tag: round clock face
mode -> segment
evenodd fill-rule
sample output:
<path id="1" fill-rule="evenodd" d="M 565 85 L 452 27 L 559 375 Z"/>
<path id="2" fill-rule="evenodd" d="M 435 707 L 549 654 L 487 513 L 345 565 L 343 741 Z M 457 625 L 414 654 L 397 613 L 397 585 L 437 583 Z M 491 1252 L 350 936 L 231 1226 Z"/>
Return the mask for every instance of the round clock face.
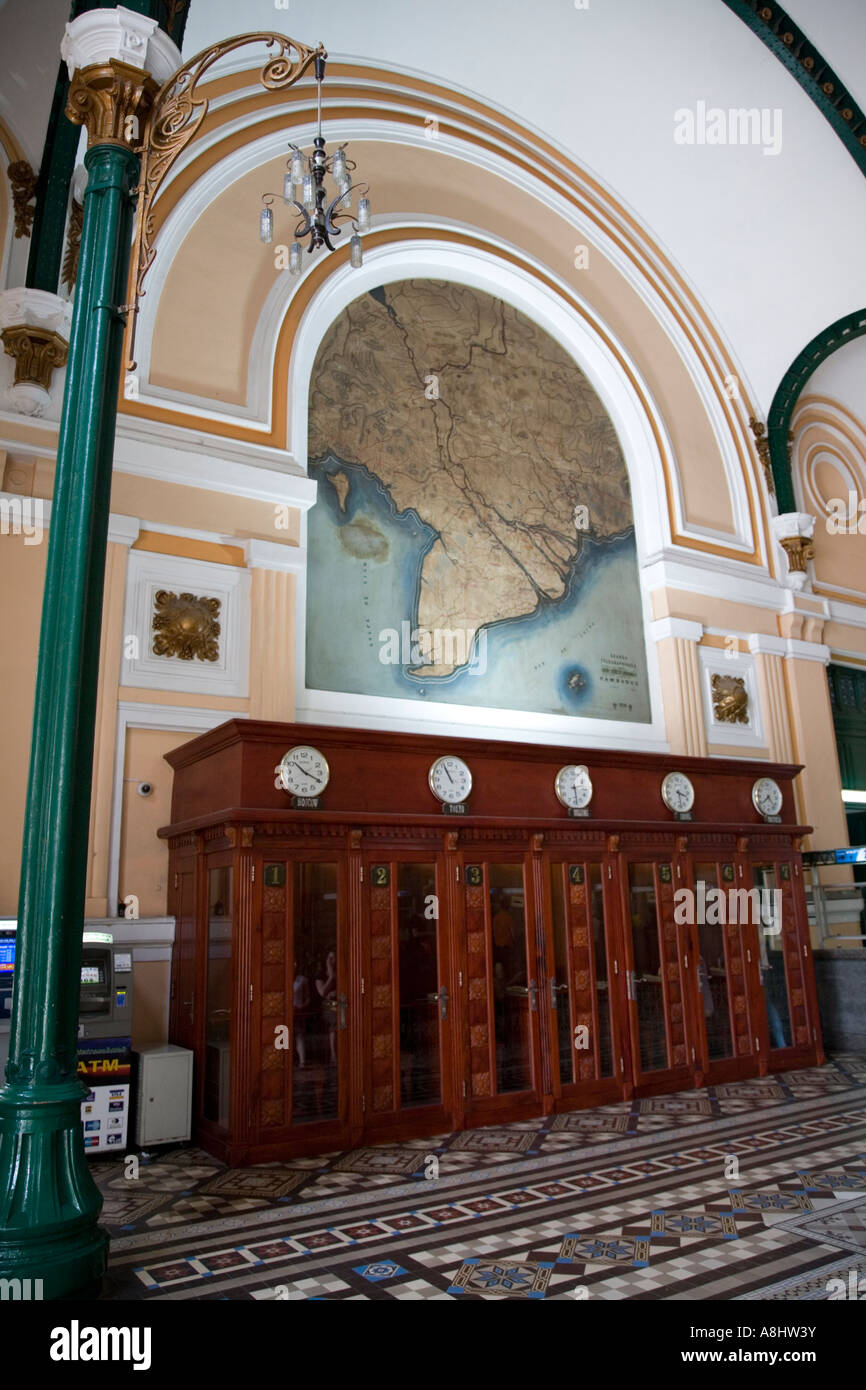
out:
<path id="1" fill-rule="evenodd" d="M 574 809 L 582 809 L 588 806 L 593 794 L 593 788 L 586 765 L 567 765 L 560 769 L 555 780 L 555 792 L 558 799 L 563 806 Z"/>
<path id="2" fill-rule="evenodd" d="M 471 792 L 472 786 L 472 776 L 465 762 L 456 756 L 446 755 L 434 761 L 429 771 L 428 780 L 431 791 L 441 801 L 450 805 L 464 802 Z"/>
<path id="3" fill-rule="evenodd" d="M 778 815 L 782 806 L 783 797 L 781 789 L 774 779 L 766 776 L 755 781 L 752 790 L 752 801 L 757 811 L 765 817 Z"/>
<path id="4" fill-rule="evenodd" d="M 662 782 L 661 793 L 664 804 L 674 813 L 685 813 L 691 810 L 694 804 L 695 796 L 693 785 L 688 777 L 683 772 L 671 772 L 666 775 Z"/>
<path id="5" fill-rule="evenodd" d="M 323 792 L 329 781 L 330 771 L 325 756 L 312 746 L 301 745 L 291 748 L 280 761 L 280 775 L 284 789 L 297 797 L 316 797 Z"/>

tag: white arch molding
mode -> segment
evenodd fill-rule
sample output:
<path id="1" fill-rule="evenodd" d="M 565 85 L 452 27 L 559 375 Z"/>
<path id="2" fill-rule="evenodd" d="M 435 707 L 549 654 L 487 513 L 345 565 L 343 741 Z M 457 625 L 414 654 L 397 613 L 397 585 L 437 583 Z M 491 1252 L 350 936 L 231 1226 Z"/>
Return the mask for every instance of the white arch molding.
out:
<path id="1" fill-rule="evenodd" d="M 673 343 L 706 412 L 720 454 L 733 518 L 734 534 L 688 521 L 679 470 L 672 458 L 671 487 L 675 526 L 681 537 L 713 542 L 748 557 L 756 542 L 766 565 L 762 530 L 753 531 L 748 492 L 759 507 L 753 479 L 745 479 L 732 430 L 718 397 L 718 383 L 731 374 L 752 391 L 729 345 L 725 344 L 725 360 L 707 365 L 689 333 L 683 330 L 656 285 L 667 277 L 656 263 L 652 245 L 644 238 L 633 247 L 638 264 L 623 251 L 620 239 L 625 234 L 612 204 L 605 211 L 605 225 L 576 218 L 574 208 L 550 185 L 515 166 L 509 155 L 479 148 L 468 139 L 440 134 L 434 148 L 472 167 L 483 167 L 503 180 L 503 189 L 519 187 L 570 225 L 575 238 L 599 249 L 651 311 Z M 192 429 L 198 416 L 269 433 L 272 413 L 271 389 L 273 358 L 280 327 L 298 283 L 285 272 L 278 274 L 258 318 L 251 345 L 246 403 L 229 409 L 210 399 L 160 386 L 149 391 L 151 341 L 168 270 L 197 220 L 226 188 L 252 170 L 286 153 L 286 130 L 256 137 L 247 117 L 230 122 L 186 150 L 171 173 L 169 185 L 201 151 L 242 130 L 250 132 L 247 143 L 218 160 L 204 172 L 170 212 L 158 236 L 156 256 L 141 304 L 137 344 L 139 359 L 139 395 L 143 403 L 188 408 Z M 372 111 L 364 118 L 342 116 L 337 106 L 324 128 L 333 138 L 376 142 L 431 150 L 432 144 L 415 125 L 377 121 Z M 374 230 L 418 227 L 462 232 L 529 262 L 528 252 L 481 229 L 452 219 L 374 216 Z M 303 144 L 312 138 L 314 127 L 307 119 L 291 127 L 292 138 Z M 573 285 L 563 282 L 545 265 L 539 267 L 592 316 Z M 257 206 L 251 206 L 250 236 L 254 237 Z M 294 455 L 303 467 L 303 454 Z M 750 565 L 742 572 L 755 574 Z"/>
<path id="2" fill-rule="evenodd" d="M 342 263 L 312 297 L 297 328 L 291 357 L 288 399 L 291 454 L 303 467 L 307 467 L 307 424 L 310 381 L 320 343 L 335 320 L 351 302 L 380 285 L 411 279 L 437 279 L 467 285 L 507 302 L 543 328 L 580 367 L 599 396 L 615 427 L 626 462 L 632 495 L 652 722 L 648 724 L 424 702 L 422 718 L 416 701 L 313 690 L 305 683 L 307 571 L 298 576 L 296 676 L 296 718 L 300 721 L 533 741 L 560 740 L 601 747 L 666 748 L 660 685 L 655 645 L 648 635 L 652 614 L 644 570 L 670 543 L 662 461 L 649 417 L 615 355 L 593 322 L 569 310 L 561 298 L 526 271 L 503 261 L 496 253 L 429 240 L 371 248 L 358 271 Z M 664 439 L 664 426 L 646 391 L 655 426 Z"/>

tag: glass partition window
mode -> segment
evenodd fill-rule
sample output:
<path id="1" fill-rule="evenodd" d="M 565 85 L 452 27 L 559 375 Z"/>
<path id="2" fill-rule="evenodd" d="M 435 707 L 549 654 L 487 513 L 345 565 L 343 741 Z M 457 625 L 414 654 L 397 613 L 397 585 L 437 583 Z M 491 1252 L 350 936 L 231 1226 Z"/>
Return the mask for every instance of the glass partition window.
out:
<path id="1" fill-rule="evenodd" d="M 697 927 L 699 944 L 698 983 L 705 1026 L 709 1060 L 718 1060 L 734 1056 L 734 1049 L 731 1029 L 725 944 L 725 926 L 718 922 L 699 921 L 701 916 L 719 916 L 723 914 L 699 911 Z M 698 906 L 704 903 L 710 890 L 719 888 L 718 873 L 716 863 L 700 863 L 695 866 L 695 895 Z"/>
<path id="2" fill-rule="evenodd" d="M 310 862 L 293 865 L 293 1010 L 295 1053 L 293 1080 L 292 1117 L 294 1123 L 335 1119 L 339 1116 L 338 1033 L 345 1026 L 346 999 L 339 973 L 338 930 L 338 872 L 336 864 Z"/>
<path id="3" fill-rule="evenodd" d="M 652 863 L 631 863 L 629 867 L 630 909 L 634 964 L 633 984 L 637 1010 L 641 1067 L 643 1071 L 662 1070 L 670 1065 L 667 1038 L 655 884 Z"/>
<path id="4" fill-rule="evenodd" d="M 560 1081 L 564 1085 L 578 1080 L 572 1040 L 570 973 L 567 940 L 567 924 L 564 885 L 565 864 L 554 862 L 551 866 L 551 896 L 555 965 L 555 979 L 551 984 L 556 993 L 556 1018 Z"/>
<path id="5" fill-rule="evenodd" d="M 604 910 L 601 865 L 594 863 L 589 866 L 590 901 L 595 971 L 598 1038 L 598 1077 L 609 1077 L 613 1075 L 613 1053 L 611 1019 L 611 996 L 608 977 L 604 921 Z"/>
<path id="6" fill-rule="evenodd" d="M 530 991 L 535 989 L 535 982 L 527 978 L 525 895 L 522 864 L 490 864 L 488 868 L 489 920 L 492 967 L 492 983 L 497 1085 L 499 1094 L 532 1088 L 531 1054 Z"/>
<path id="7" fill-rule="evenodd" d="M 760 959 L 760 977 L 764 998 L 771 1049 L 777 1049 L 791 1046 L 793 1042 L 783 948 L 781 913 L 781 895 L 775 865 L 759 865 L 754 868 L 754 883 L 760 892 L 760 924 L 758 928 Z"/>
<path id="8" fill-rule="evenodd" d="M 232 947 L 232 867 L 210 868 L 208 875 L 208 923 L 205 1013 L 205 1068 L 203 1113 L 205 1117 L 225 1128 L 229 1125 L 231 987 Z"/>
<path id="9" fill-rule="evenodd" d="M 437 921 L 430 909 L 436 900 L 435 868 L 433 864 L 401 863 L 396 866 L 397 888 L 400 1033 L 400 1095 L 402 1109 L 437 1103 L 441 1098 L 439 1027 L 441 1007 L 447 1008 L 447 1001 L 440 1000 L 437 952 Z"/>

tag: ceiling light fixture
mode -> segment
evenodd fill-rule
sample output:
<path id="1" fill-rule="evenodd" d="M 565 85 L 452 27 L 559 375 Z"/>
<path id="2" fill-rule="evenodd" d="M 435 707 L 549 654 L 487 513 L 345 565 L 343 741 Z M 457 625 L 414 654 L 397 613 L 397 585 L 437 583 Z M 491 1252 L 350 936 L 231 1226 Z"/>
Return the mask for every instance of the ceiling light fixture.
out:
<path id="1" fill-rule="evenodd" d="M 317 103 L 318 109 L 317 130 L 311 155 L 290 142 L 291 154 L 287 164 L 282 195 L 271 193 L 263 194 L 259 223 L 260 241 L 271 244 L 274 236 L 274 201 L 281 197 L 285 204 L 296 209 L 299 215 L 289 253 L 289 271 L 294 277 L 301 274 L 303 243 L 308 242 L 306 249 L 310 254 L 323 245 L 331 252 L 337 249 L 333 241 L 345 230 L 339 223 L 350 223 L 354 232 L 349 241 L 351 267 L 360 267 L 363 261 L 362 234 L 371 228 L 371 210 L 368 184 L 353 183 L 352 174 L 357 165 L 346 157 L 346 144 L 338 146 L 332 155 L 328 155 L 322 131 L 322 84 L 325 72 L 325 57 L 321 52 L 315 59 L 315 76 L 318 88 Z M 338 188 L 335 196 L 326 186 L 325 179 L 329 174 Z M 354 193 L 359 194 L 356 211 L 351 210 Z"/>

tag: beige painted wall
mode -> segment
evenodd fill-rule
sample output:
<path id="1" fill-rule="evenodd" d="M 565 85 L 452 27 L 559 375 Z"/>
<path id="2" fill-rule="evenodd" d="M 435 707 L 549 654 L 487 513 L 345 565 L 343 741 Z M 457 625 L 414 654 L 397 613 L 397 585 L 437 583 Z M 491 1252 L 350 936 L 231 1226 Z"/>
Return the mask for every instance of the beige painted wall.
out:
<path id="1" fill-rule="evenodd" d="M 158 827 L 170 823 L 172 772 L 163 755 L 195 737 L 188 732 L 173 732 L 149 729 L 129 729 L 127 733 L 123 788 L 119 896 L 122 901 L 129 893 L 138 896 L 140 917 L 165 915 L 168 860 L 167 843 L 157 837 Z M 153 794 L 146 799 L 138 794 L 137 784 L 145 781 L 153 784 Z"/>
<path id="2" fill-rule="evenodd" d="M 132 1043 L 133 1048 L 162 1044 L 168 1040 L 168 1004 L 170 984 L 170 961 L 161 961 L 139 961 L 134 964 Z"/>
<path id="3" fill-rule="evenodd" d="M 0 804 L 0 915 L 16 916 L 17 908 L 24 810 L 28 770 L 42 597 L 47 549 L 47 534 L 39 545 L 26 545 L 24 536 L 0 535 L 0 594 L 4 595 L 2 637 L 0 644 L 0 699 L 2 703 L 0 722 L 0 766 L 2 773 Z"/>

